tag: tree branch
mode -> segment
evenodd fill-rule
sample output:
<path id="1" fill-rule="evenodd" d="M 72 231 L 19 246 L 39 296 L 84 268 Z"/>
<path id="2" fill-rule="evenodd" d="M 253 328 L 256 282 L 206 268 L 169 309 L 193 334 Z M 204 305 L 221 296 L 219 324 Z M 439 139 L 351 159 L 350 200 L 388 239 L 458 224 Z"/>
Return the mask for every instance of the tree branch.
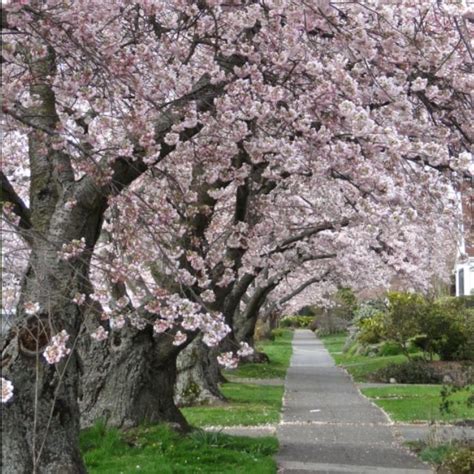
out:
<path id="1" fill-rule="evenodd" d="M 323 223 L 317 226 L 311 227 L 305 230 L 300 233 L 286 239 L 276 246 L 273 250 L 269 252 L 269 255 L 286 250 L 290 245 L 299 241 L 317 234 L 323 231 L 328 230 L 336 230 L 337 227 L 347 227 L 349 224 L 349 219 L 345 218 L 339 224 L 329 223 Z"/>
<path id="2" fill-rule="evenodd" d="M 13 211 L 20 219 L 19 225 L 20 229 L 25 230 L 30 230 L 32 227 L 30 211 L 24 202 L 17 193 L 4 173 L 0 170 L 1 180 L 1 190 L 0 201 L 3 206 L 3 203 L 8 202 L 13 205 Z"/>

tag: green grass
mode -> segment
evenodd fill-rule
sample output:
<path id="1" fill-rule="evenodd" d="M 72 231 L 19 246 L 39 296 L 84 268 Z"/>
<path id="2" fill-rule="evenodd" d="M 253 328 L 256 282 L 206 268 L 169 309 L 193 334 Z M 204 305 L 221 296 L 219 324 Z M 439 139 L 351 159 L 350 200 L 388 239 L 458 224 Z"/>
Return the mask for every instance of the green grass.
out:
<path id="1" fill-rule="evenodd" d="M 346 332 L 325 336 L 320 337 L 324 344 L 326 348 L 334 358 L 339 357 L 340 354 L 342 354 L 342 350 L 347 336 Z"/>
<path id="2" fill-rule="evenodd" d="M 261 364 L 247 363 L 242 364 L 235 370 L 224 372 L 224 376 L 244 378 L 284 378 L 289 364 L 292 352 L 291 342 L 293 337 L 293 332 L 290 330 L 281 330 L 281 335 L 276 336 L 274 341 L 265 341 L 257 344 L 257 350 L 265 353 L 270 358 L 270 362 Z"/>
<path id="3" fill-rule="evenodd" d="M 468 396 L 468 392 L 464 391 L 453 394 L 450 398 L 454 403 L 450 413 L 441 413 L 440 409 L 441 399 L 440 393 L 441 385 L 410 385 L 408 386 L 391 386 L 379 388 L 367 388 L 362 390 L 363 394 L 374 400 L 375 403 L 386 411 L 394 421 L 405 422 L 430 421 L 437 421 L 452 422 L 461 420 L 474 419 L 474 407 L 468 407 L 466 403 Z"/>
<path id="4" fill-rule="evenodd" d="M 243 425 L 247 426 L 271 423 L 277 423 L 279 420 L 284 389 L 283 385 L 279 386 L 268 386 L 233 383 L 224 383 L 220 388 L 230 403 L 216 406 L 203 406 L 183 408 L 182 412 L 189 423 L 194 426 L 228 426 Z"/>
<path id="5" fill-rule="evenodd" d="M 425 462 L 437 465 L 441 465 L 443 461 L 452 448 L 450 445 L 444 444 L 434 446 L 427 446 L 420 451 L 419 454 L 420 458 Z"/>
<path id="6" fill-rule="evenodd" d="M 229 377 L 231 382 L 222 384 L 220 389 L 229 402 L 221 405 L 189 407 L 182 409 L 183 414 L 190 424 L 194 426 L 234 426 L 238 425 L 251 426 L 279 422 L 284 388 L 283 384 L 275 386 L 237 383 L 231 381 L 234 377 L 253 379 L 284 378 L 289 365 L 292 351 L 291 344 L 293 332 L 289 330 L 284 330 L 272 341 L 266 341 L 259 344 L 258 349 L 268 355 L 270 362 L 265 364 L 242 364 L 238 369 L 225 372 L 225 376 Z"/>
<path id="7" fill-rule="evenodd" d="M 101 424 L 81 433 L 81 445 L 85 462 L 89 473 L 94 474 L 119 474 L 140 473 L 145 474 L 213 473 L 251 473 L 272 474 L 276 472 L 276 465 L 272 457 L 278 449 L 278 441 L 272 437 L 256 438 L 230 436 L 218 433 L 207 433 L 199 431 L 183 437 L 164 426 L 143 427 L 122 433 L 114 429 L 106 430 Z"/>
<path id="8" fill-rule="evenodd" d="M 371 357 L 360 355 L 352 355 L 348 353 L 343 353 L 342 351 L 347 334 L 344 333 L 334 335 L 321 337 L 321 339 L 333 358 L 336 364 L 345 368 L 351 375 L 356 382 L 366 382 L 371 374 L 391 364 L 403 363 L 408 360 L 404 355 L 382 356 L 377 356 Z"/>
<path id="9" fill-rule="evenodd" d="M 420 385 L 398 386 L 394 385 L 380 388 L 371 388 L 363 389 L 362 392 L 388 413 L 394 421 L 404 422 L 431 421 L 438 421 L 451 422 L 468 419 L 474 419 L 474 407 L 467 407 L 466 403 L 468 396 L 466 391 L 456 393 L 449 398 L 455 402 L 450 413 L 441 413 L 440 408 L 441 402 L 440 385 Z M 337 365 L 344 367 L 352 376 L 356 382 L 367 382 L 370 375 L 380 369 L 390 364 L 402 363 L 407 361 L 406 357 L 402 355 L 369 357 L 360 355 L 353 355 L 342 352 L 346 337 L 345 333 L 327 336 L 321 338 L 324 344 L 334 359 Z"/>
<path id="10" fill-rule="evenodd" d="M 237 383 L 232 382 L 222 384 L 220 388 L 229 402 L 221 405 L 188 407 L 182 409 L 183 414 L 191 425 L 199 427 L 206 426 L 232 426 L 241 425 L 248 426 L 277 423 L 279 422 L 284 390 L 284 384 L 275 386 Z M 238 369 L 231 371 L 226 371 L 225 375 L 231 380 L 236 377 L 249 379 L 284 378 L 290 361 L 292 350 L 291 342 L 293 335 L 292 330 L 284 330 L 272 341 L 265 341 L 257 345 L 258 350 L 266 353 L 270 359 L 270 363 L 254 364 L 256 363 L 242 364 Z"/>
<path id="11" fill-rule="evenodd" d="M 107 430 L 102 426 L 98 425 L 81 433 L 81 444 L 84 457 L 88 470 L 91 474 L 122 474 L 136 473 L 159 474 L 200 473 L 208 473 L 231 474 L 246 473 L 272 474 L 276 472 L 276 465 L 272 457 L 278 449 L 278 441 L 273 437 L 254 438 L 230 436 L 219 433 L 207 433 L 200 430 L 186 436 L 181 436 L 163 426 L 142 427 L 123 433 L 117 430 Z M 284 386 L 271 386 L 235 383 L 223 383 L 220 387 L 228 402 L 221 405 L 183 408 L 182 411 L 188 422 L 195 427 L 216 426 L 255 425 L 279 422 Z M 261 343 L 258 348 L 270 357 L 270 364 L 246 364 L 235 371 L 227 372 L 234 376 L 249 378 L 284 378 L 290 361 L 292 332 L 286 329 L 275 340 Z"/>

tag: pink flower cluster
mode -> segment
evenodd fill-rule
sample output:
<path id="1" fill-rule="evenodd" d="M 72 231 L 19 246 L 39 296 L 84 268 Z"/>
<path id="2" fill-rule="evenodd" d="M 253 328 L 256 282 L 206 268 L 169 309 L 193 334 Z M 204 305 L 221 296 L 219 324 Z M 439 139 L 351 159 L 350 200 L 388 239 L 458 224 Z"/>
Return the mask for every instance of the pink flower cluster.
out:
<path id="1" fill-rule="evenodd" d="M 103 326 L 98 326 L 96 330 L 92 333 L 91 332 L 91 336 L 94 340 L 99 342 L 102 341 L 106 340 L 108 337 L 109 332 L 105 330 Z"/>
<path id="2" fill-rule="evenodd" d="M 240 357 L 246 357 L 252 355 L 254 352 L 254 350 L 248 343 L 244 342 L 240 342 L 240 348 L 237 352 L 237 355 Z"/>
<path id="3" fill-rule="evenodd" d="M 233 352 L 224 352 L 226 353 L 221 353 L 217 358 L 219 365 L 227 369 L 233 369 L 237 368 L 238 364 L 238 358 L 234 356 Z"/>
<path id="4" fill-rule="evenodd" d="M 84 252 L 86 244 L 85 242 L 85 238 L 81 238 L 80 240 L 75 239 L 68 243 L 63 244 L 60 252 L 58 253 L 61 260 L 70 260 L 78 257 Z"/>
<path id="5" fill-rule="evenodd" d="M 173 345 L 178 346 L 183 344 L 187 339 L 187 335 L 180 331 L 177 331 L 177 332 L 174 337 L 173 344 Z"/>
<path id="6" fill-rule="evenodd" d="M 1 386 L 2 384 L 1 391 L 1 402 L 4 403 L 8 402 L 13 396 L 13 394 L 14 388 L 12 383 L 8 380 L 2 377 L 1 380 Z"/>
<path id="7" fill-rule="evenodd" d="M 66 330 L 62 330 L 61 332 L 56 335 L 52 337 L 50 344 L 48 345 L 43 353 L 46 360 L 50 364 L 55 364 L 59 362 L 66 356 L 70 353 L 71 349 L 66 348 L 66 344 L 70 337 Z"/>
<path id="8" fill-rule="evenodd" d="M 34 302 L 26 302 L 24 305 L 24 309 L 26 314 L 30 316 L 38 313 L 40 309 L 40 306 L 38 302 L 32 303 Z"/>

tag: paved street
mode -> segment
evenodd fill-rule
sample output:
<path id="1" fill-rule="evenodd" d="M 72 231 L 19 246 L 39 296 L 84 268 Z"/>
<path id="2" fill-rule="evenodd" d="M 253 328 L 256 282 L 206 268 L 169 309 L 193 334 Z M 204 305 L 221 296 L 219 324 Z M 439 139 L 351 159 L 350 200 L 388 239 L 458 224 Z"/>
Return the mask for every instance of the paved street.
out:
<path id="1" fill-rule="evenodd" d="M 285 385 L 285 396 L 282 420 L 277 429 L 277 435 L 280 441 L 280 451 L 277 458 L 281 473 L 346 473 L 415 474 L 432 473 L 431 469 L 400 445 L 395 434 L 395 430 L 383 412 L 360 394 L 348 375 L 341 369 L 336 367 L 332 359 L 320 340 L 309 330 L 296 330 L 293 341 L 293 354 Z"/>

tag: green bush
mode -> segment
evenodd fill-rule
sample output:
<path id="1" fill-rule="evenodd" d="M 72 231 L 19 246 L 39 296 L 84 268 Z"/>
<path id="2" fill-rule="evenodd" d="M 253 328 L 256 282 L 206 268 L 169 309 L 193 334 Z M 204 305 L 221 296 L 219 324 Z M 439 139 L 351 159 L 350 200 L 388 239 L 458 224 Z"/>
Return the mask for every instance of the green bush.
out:
<path id="1" fill-rule="evenodd" d="M 400 364 L 391 364 L 379 370 L 372 374 L 371 378 L 373 381 L 387 383 L 393 378 L 397 383 L 416 384 L 437 384 L 442 383 L 442 376 L 440 375 L 424 361 L 416 359 Z"/>
<path id="2" fill-rule="evenodd" d="M 324 312 L 324 313 L 317 317 L 310 323 L 309 328 L 317 333 L 321 337 L 327 336 L 340 333 L 346 331 L 349 323 L 346 319 L 339 317 L 329 310 Z"/>
<path id="3" fill-rule="evenodd" d="M 384 340 L 398 344 L 404 354 L 409 358 L 409 350 L 411 339 L 420 333 L 419 324 L 427 310 L 427 301 L 422 295 L 414 293 L 388 292 L 388 306 L 384 323 Z"/>
<path id="4" fill-rule="evenodd" d="M 450 473 L 457 474 L 470 474 L 474 472 L 474 446 L 468 447 L 463 447 L 456 449 L 450 450 L 447 455 L 442 465 L 442 469 Z"/>
<path id="5" fill-rule="evenodd" d="M 347 287 L 342 287 L 338 289 L 338 290 L 334 298 L 335 303 L 334 307 L 329 309 L 329 312 L 334 313 L 334 317 L 335 316 L 339 318 L 345 319 L 349 321 L 353 319 L 358 308 L 358 303 L 357 298 L 355 294 L 351 288 Z"/>
<path id="6" fill-rule="evenodd" d="M 375 312 L 372 316 L 364 318 L 359 320 L 357 324 L 359 330 L 357 340 L 363 344 L 375 344 L 381 342 L 385 337 L 385 317 L 384 313 L 380 312 Z"/>
<path id="7" fill-rule="evenodd" d="M 466 308 L 464 301 L 458 298 L 445 298 L 438 301 L 426 303 L 426 308 L 424 313 L 418 322 L 418 331 L 420 335 L 415 344 L 432 357 L 434 354 L 438 354 L 441 360 L 455 360 L 468 359 L 472 358 L 474 350 L 474 319 L 472 310 Z"/>
<path id="8" fill-rule="evenodd" d="M 382 343 L 378 349 L 377 354 L 379 356 L 391 356 L 398 355 L 402 353 L 402 351 L 399 345 L 395 343 L 389 342 L 384 342 L 386 343 Z"/>
<path id="9" fill-rule="evenodd" d="M 280 320 L 280 328 L 308 328 L 314 318 L 313 316 L 286 316 Z"/>
<path id="10" fill-rule="evenodd" d="M 271 332 L 271 340 L 273 341 L 277 338 L 278 338 L 282 337 L 285 333 L 284 329 L 280 328 L 276 328 L 278 329 L 273 329 Z"/>
<path id="11" fill-rule="evenodd" d="M 337 325 L 332 325 L 330 326 L 322 327 L 318 329 L 316 329 L 315 333 L 316 333 L 318 337 L 324 337 L 339 334 L 345 332 L 346 325 L 339 326 Z"/>
<path id="12" fill-rule="evenodd" d="M 436 472 L 450 474 L 461 474 L 474 472 L 474 446 L 473 442 L 466 439 L 454 441 L 445 444 L 429 443 L 418 441 L 409 443 L 411 448 L 420 455 L 421 460 L 436 465 Z"/>
<path id="13" fill-rule="evenodd" d="M 426 358 L 433 359 L 434 355 L 438 355 L 441 360 L 449 361 L 456 360 L 474 360 L 474 308 L 469 307 L 471 299 L 459 298 L 445 298 L 434 301 L 426 298 L 419 294 L 390 292 L 388 296 L 388 302 L 385 311 L 377 311 L 370 307 L 359 310 L 357 322 L 358 332 L 357 339 L 361 344 L 370 345 L 386 342 L 391 344 L 388 349 L 393 355 L 397 352 L 395 346 L 399 347 L 400 351 L 409 358 L 414 347 L 424 352 Z"/>

